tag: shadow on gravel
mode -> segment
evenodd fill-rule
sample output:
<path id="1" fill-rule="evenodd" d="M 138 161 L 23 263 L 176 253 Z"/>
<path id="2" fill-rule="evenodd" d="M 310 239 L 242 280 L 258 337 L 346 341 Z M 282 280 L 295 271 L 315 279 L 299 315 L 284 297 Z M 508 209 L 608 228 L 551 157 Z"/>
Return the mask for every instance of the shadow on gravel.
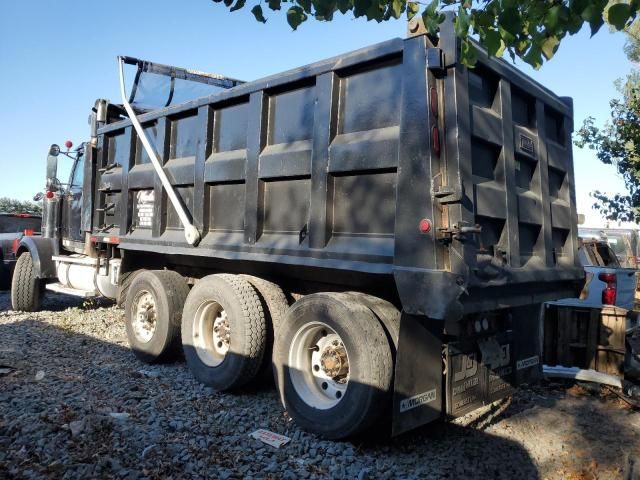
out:
<path id="1" fill-rule="evenodd" d="M 147 366 L 136 360 L 126 346 L 121 326 L 112 327 L 118 333 L 107 341 L 29 318 L 0 324 L 0 364 L 12 367 L 12 372 L 0 377 L 0 478 L 21 478 L 35 475 L 53 478 L 86 478 L 91 477 L 146 478 L 243 478 L 250 475 L 260 478 L 281 478 L 288 471 L 296 477 L 355 478 L 364 470 L 368 478 L 431 475 L 436 478 L 510 478 L 516 475 L 537 479 L 535 464 L 519 443 L 474 429 L 440 422 L 394 439 L 380 440 L 371 444 L 326 441 L 299 431 L 283 413 L 273 390 L 237 395 L 215 393 L 194 381 L 183 363 L 169 365 Z M 265 428 L 291 436 L 292 442 L 278 451 L 247 437 L 256 428 Z M 83 311 L 89 322 L 92 311 Z"/>
<path id="2" fill-rule="evenodd" d="M 0 364 L 12 367 L 8 374 L 0 374 L 0 478 L 48 477 L 65 478 L 287 478 L 543 478 L 563 467 L 557 459 L 532 457 L 536 451 L 530 440 L 539 436 L 541 449 L 556 450 L 559 457 L 564 453 L 607 466 L 624 445 L 638 445 L 638 440 L 618 421 L 577 396 L 571 410 L 557 409 L 558 401 L 567 395 L 561 387 L 550 393 L 541 388 L 530 390 L 477 415 L 464 426 L 454 423 L 436 422 L 393 439 L 379 437 L 345 442 L 326 441 L 300 431 L 283 412 L 273 388 L 250 389 L 238 394 L 218 394 L 194 381 L 183 362 L 150 366 L 137 361 L 126 345 L 121 310 L 105 310 L 112 317 L 94 319 L 98 311 L 82 308 L 73 310 L 82 317 L 69 326 L 63 320 L 40 321 L 26 314 L 0 315 Z M 249 432 L 262 427 L 292 437 L 290 444 L 276 450 L 248 437 Z M 558 429 L 564 423 L 568 431 L 562 445 L 546 445 L 545 429 Z M 488 432 L 504 421 L 518 428 L 519 436 L 508 431 Z M 90 322 L 96 321 L 102 326 L 94 332 Z"/>

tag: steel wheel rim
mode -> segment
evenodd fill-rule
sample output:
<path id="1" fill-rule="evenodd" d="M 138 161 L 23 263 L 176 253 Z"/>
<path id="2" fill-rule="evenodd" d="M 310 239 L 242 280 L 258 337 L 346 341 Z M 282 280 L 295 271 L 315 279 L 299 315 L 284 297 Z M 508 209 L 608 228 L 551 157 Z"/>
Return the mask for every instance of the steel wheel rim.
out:
<path id="1" fill-rule="evenodd" d="M 214 301 L 209 301 L 201 304 L 196 311 L 192 332 L 193 341 L 193 345 L 200 360 L 206 365 L 214 368 L 223 362 L 230 347 L 230 327 L 227 313 L 219 303 Z"/>
<path id="2" fill-rule="evenodd" d="M 289 373 L 292 385 L 301 399 L 311 407 L 324 410 L 332 408 L 342 401 L 348 388 L 350 371 L 349 366 L 348 352 L 341 337 L 329 326 L 321 322 L 309 322 L 300 328 L 293 337 L 289 350 Z"/>
<path id="3" fill-rule="evenodd" d="M 131 313 L 133 332 L 136 339 L 142 343 L 146 343 L 150 342 L 154 335 L 157 327 L 157 310 L 155 298 L 151 292 L 147 290 L 141 290 L 136 295 L 132 303 L 132 309 Z"/>

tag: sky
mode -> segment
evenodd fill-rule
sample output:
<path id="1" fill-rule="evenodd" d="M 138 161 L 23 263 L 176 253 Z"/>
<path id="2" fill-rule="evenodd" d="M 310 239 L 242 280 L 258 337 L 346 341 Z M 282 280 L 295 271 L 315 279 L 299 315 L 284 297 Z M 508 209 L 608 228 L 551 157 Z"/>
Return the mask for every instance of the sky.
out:
<path id="1" fill-rule="evenodd" d="M 96 98 L 105 98 L 120 103 L 116 56 L 127 55 L 162 63 L 222 74 L 246 80 L 256 79 L 393 38 L 405 36 L 406 22 L 402 20 L 377 23 L 340 15 L 331 23 L 308 21 L 295 32 L 286 24 L 285 12 L 268 12 L 266 25 L 256 22 L 248 8 L 230 14 L 223 5 L 207 0 L 110 0 L 101 2 L 84 0 L 21 0 L 0 2 L 0 195 L 26 200 L 43 188 L 46 155 L 50 145 L 70 139 L 77 145 L 89 136 L 88 116 Z M 609 100 L 617 95 L 613 82 L 628 73 L 632 67 L 623 53 L 624 35 L 603 28 L 593 39 L 586 30 L 564 40 L 556 56 L 538 72 L 519 64 L 523 70 L 559 95 L 574 97 L 576 130 L 587 116 L 594 116 L 600 125 L 609 117 Z M 574 148 L 574 158 L 578 211 L 587 215 L 588 225 L 602 225 L 602 221 L 591 208 L 590 192 L 596 189 L 608 192 L 622 192 L 625 186 L 612 167 L 601 164 L 592 151 Z"/>

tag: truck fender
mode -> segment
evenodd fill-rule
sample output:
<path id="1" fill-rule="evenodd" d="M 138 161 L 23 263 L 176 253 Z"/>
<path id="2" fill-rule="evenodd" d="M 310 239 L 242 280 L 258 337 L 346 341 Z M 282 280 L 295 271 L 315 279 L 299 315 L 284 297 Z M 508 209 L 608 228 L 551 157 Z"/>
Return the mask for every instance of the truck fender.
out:
<path id="1" fill-rule="evenodd" d="M 44 279 L 57 277 L 56 267 L 52 257 L 58 253 L 58 248 L 55 239 L 40 237 L 26 236 L 21 239 L 16 255 L 18 256 L 27 251 L 31 254 L 33 261 L 33 265 L 36 272 L 36 278 Z"/>

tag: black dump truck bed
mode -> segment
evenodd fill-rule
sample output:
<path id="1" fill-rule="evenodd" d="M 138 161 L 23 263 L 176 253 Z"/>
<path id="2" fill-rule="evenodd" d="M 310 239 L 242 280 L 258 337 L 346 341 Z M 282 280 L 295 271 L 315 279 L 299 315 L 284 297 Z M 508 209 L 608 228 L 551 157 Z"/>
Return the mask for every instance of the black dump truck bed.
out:
<path id="1" fill-rule="evenodd" d="M 452 37 L 443 32 L 439 56 L 426 36 L 391 41 L 232 88 L 207 98 L 141 115 L 139 119 L 164 163 L 164 169 L 203 239 L 195 248 L 185 242 L 180 222 L 129 120 L 115 122 L 100 128 L 94 200 L 86 196 L 84 211 L 95 210 L 93 230 L 98 239 L 117 236 L 123 250 L 267 263 L 280 270 L 283 265 L 319 269 L 334 282 L 350 279 L 353 272 L 394 278 L 404 309 L 441 319 L 452 309 L 470 311 L 529 303 L 574 293 L 573 282 L 584 274 L 576 259 L 576 213 L 571 144 L 572 100 L 558 97 L 505 62 L 482 55 L 474 71 L 459 66 L 442 75 L 457 52 Z"/>

